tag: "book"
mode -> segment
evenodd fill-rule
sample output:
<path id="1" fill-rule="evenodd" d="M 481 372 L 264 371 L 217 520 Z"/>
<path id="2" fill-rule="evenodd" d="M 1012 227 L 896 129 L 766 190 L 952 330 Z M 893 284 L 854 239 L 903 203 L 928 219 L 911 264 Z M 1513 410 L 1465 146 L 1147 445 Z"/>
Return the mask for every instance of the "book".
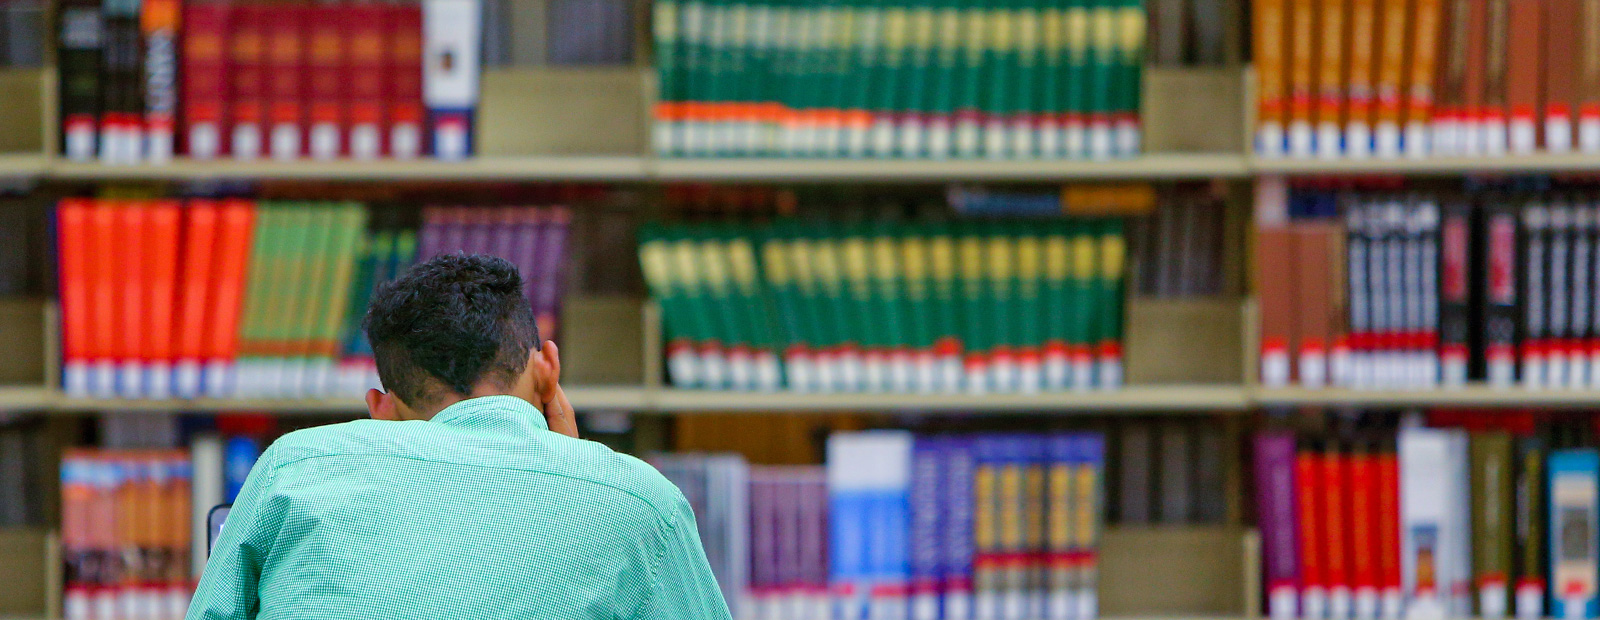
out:
<path id="1" fill-rule="evenodd" d="M 423 102 L 428 111 L 429 142 L 434 157 L 449 160 L 465 159 L 474 152 L 473 135 L 479 88 L 479 45 L 482 5 L 478 0 L 422 0 L 423 58 L 441 58 L 440 62 L 423 62 Z"/>
<path id="2" fill-rule="evenodd" d="M 1593 449 L 1553 450 L 1548 456 L 1549 516 L 1550 613 L 1580 617 L 1592 617 L 1599 613 L 1595 572 L 1597 552 L 1594 537 L 1587 534 L 1594 531 L 1597 509 L 1596 487 L 1600 477 L 1600 458 Z"/>
<path id="3" fill-rule="evenodd" d="M 1299 593 L 1300 579 L 1298 502 L 1296 494 L 1299 490 L 1295 481 L 1295 438 L 1288 432 L 1262 432 L 1254 438 L 1254 476 L 1263 554 L 1263 568 L 1269 617 L 1280 620 L 1299 617 Z"/>
<path id="4" fill-rule="evenodd" d="M 142 121 L 144 134 L 142 143 L 135 145 L 135 159 L 158 164 L 168 162 L 176 151 L 177 137 L 176 132 L 179 107 L 179 33 L 182 4 L 175 0 L 144 0 L 141 7 L 140 21 L 144 51 L 142 83 L 143 98 Z"/>
<path id="5" fill-rule="evenodd" d="M 105 23 L 98 0 L 76 0 L 62 5 L 58 23 L 59 32 L 58 53 L 61 131 L 60 142 L 62 153 L 69 160 L 83 162 L 96 158 L 102 104 L 102 88 L 101 67 L 105 44 Z"/>
<path id="6" fill-rule="evenodd" d="M 1473 569 L 1479 613 L 1487 618 L 1503 618 L 1510 612 L 1513 536 L 1513 522 L 1515 518 L 1511 436 L 1504 432 L 1482 432 L 1471 435 L 1472 493 Z"/>

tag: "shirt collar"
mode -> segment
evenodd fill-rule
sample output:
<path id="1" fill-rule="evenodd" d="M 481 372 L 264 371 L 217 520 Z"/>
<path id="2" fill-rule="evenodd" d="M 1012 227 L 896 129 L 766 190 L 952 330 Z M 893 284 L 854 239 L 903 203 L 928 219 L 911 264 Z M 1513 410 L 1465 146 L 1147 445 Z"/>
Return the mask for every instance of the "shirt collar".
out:
<path id="1" fill-rule="evenodd" d="M 495 395 L 461 400 L 447 407 L 431 418 L 431 422 L 466 428 L 483 428 L 492 429 L 507 424 L 518 426 L 524 426 L 539 430 L 548 430 L 547 423 L 539 409 L 519 397 L 508 395 Z"/>

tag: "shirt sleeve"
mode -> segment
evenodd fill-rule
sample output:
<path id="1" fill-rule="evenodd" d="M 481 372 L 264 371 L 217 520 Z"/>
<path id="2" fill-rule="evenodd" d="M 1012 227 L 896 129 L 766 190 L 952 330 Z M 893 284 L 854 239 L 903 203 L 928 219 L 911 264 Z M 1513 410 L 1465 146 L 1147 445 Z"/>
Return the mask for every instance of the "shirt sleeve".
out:
<path id="1" fill-rule="evenodd" d="M 185 620 L 246 620 L 255 618 L 259 610 L 258 586 L 262 564 L 270 547 L 275 528 L 263 518 L 263 505 L 269 497 L 275 474 L 275 452 L 269 447 L 250 472 L 228 515 L 223 528 L 205 565 L 201 580 L 190 603 Z"/>
<path id="2" fill-rule="evenodd" d="M 662 527 L 662 540 L 664 545 L 652 583 L 648 599 L 636 616 L 639 620 L 679 620 L 689 618 L 712 620 L 731 620 L 730 611 L 709 564 L 699 537 L 692 509 L 680 494 L 671 514 Z"/>

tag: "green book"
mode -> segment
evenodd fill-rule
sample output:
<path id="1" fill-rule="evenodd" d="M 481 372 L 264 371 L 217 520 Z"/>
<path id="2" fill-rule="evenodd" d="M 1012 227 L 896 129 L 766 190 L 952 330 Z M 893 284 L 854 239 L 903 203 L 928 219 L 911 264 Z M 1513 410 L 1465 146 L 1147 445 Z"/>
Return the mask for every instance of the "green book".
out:
<path id="1" fill-rule="evenodd" d="M 727 155 L 727 137 L 729 133 L 723 112 L 730 100 L 731 82 L 729 78 L 730 53 L 729 48 L 730 17 L 731 13 L 729 6 L 733 0 L 703 0 L 703 51 L 705 63 L 704 76 L 704 87 L 697 154 L 714 157 Z"/>
<path id="2" fill-rule="evenodd" d="M 370 234 L 359 236 L 354 251 L 357 266 L 354 279 L 350 286 L 346 300 L 343 325 L 340 333 L 341 353 L 349 357 L 370 353 L 361 328 L 363 318 L 378 280 L 378 272 L 393 253 L 394 235 L 393 231 L 377 231 Z"/>
<path id="3" fill-rule="evenodd" d="M 908 306 L 905 294 L 905 280 L 900 247 L 900 227 L 880 221 L 872 226 L 870 244 L 874 290 L 875 314 L 882 318 L 880 339 L 884 344 L 888 358 L 885 362 L 888 376 L 884 380 L 883 388 L 888 391 L 906 393 L 912 391 L 912 377 L 911 352 L 916 345 L 915 338 L 909 333 Z"/>
<path id="4" fill-rule="evenodd" d="M 882 48 L 879 65 L 869 79 L 873 80 L 873 117 L 869 150 L 873 157 L 890 158 L 897 154 L 898 142 L 895 132 L 901 115 L 912 94 L 905 91 L 909 61 L 910 15 L 904 0 L 879 0 L 882 6 Z"/>
<path id="5" fill-rule="evenodd" d="M 1038 80 L 1034 109 L 1036 134 L 1035 143 L 1037 156 L 1043 159 L 1058 159 L 1065 156 L 1062 137 L 1066 85 L 1063 79 L 1067 50 L 1067 28 L 1065 4 L 1062 0 L 1043 0 L 1035 5 L 1039 12 L 1039 44 L 1038 65 L 1035 70 Z"/>
<path id="6" fill-rule="evenodd" d="M 708 0 L 684 0 L 681 4 L 680 28 L 678 32 L 683 59 L 681 82 L 682 101 L 680 115 L 683 120 L 679 132 L 679 149 L 683 155 L 703 156 L 709 152 L 709 138 L 703 115 L 700 111 L 709 100 L 710 95 L 708 82 L 710 61 L 708 56 L 709 28 Z"/>
<path id="7" fill-rule="evenodd" d="M 874 98 L 882 87 L 874 77 L 879 66 L 884 42 L 882 37 L 884 13 L 881 0 L 850 0 L 854 15 L 852 44 L 849 50 L 850 58 L 840 89 L 843 99 L 843 129 L 842 146 L 843 154 L 852 158 L 860 158 L 869 155 L 869 135 L 874 113 Z"/>
<path id="8" fill-rule="evenodd" d="M 936 10 L 933 0 L 911 0 L 908 18 L 908 33 L 906 58 L 905 107 L 897 126 L 899 142 L 897 149 L 899 156 L 907 158 L 922 158 L 928 156 L 928 120 L 936 106 L 933 88 L 937 26 Z"/>
<path id="9" fill-rule="evenodd" d="M 786 344 L 779 328 L 779 319 L 773 298 L 763 280 L 761 268 L 756 252 L 758 237 L 753 229 L 746 227 L 729 227 L 725 246 L 731 283 L 737 307 L 745 312 L 744 322 L 748 327 L 753 351 L 752 388 L 770 392 L 782 386 L 782 366 L 779 360 L 779 352 Z"/>
<path id="10" fill-rule="evenodd" d="M 1116 90 L 1114 154 L 1123 158 L 1138 155 L 1142 139 L 1139 114 L 1142 93 L 1142 75 L 1147 30 L 1145 8 L 1142 0 L 1115 0 L 1118 58 L 1118 85 Z"/>
<path id="11" fill-rule="evenodd" d="M 272 365 L 269 390 L 276 394 L 298 397 L 305 396 L 302 382 L 310 355 L 310 342 L 316 320 L 319 299 L 326 277 L 327 253 L 335 218 L 333 208 L 325 203 L 295 203 L 291 217 L 293 236 L 288 242 L 286 292 L 280 307 L 282 311 L 274 339 L 278 346 Z"/>
<path id="12" fill-rule="evenodd" d="M 638 233 L 639 243 L 638 250 L 642 276 L 660 310 L 662 337 L 666 349 L 668 378 L 674 386 L 682 388 L 699 387 L 700 377 L 697 349 L 699 334 L 694 330 L 696 322 L 686 296 L 676 280 L 676 260 L 673 243 L 665 229 L 657 223 L 643 225 Z"/>
<path id="13" fill-rule="evenodd" d="M 958 301 L 957 239 L 951 223 L 929 225 L 928 237 L 930 304 L 934 309 L 930 325 L 935 336 L 935 357 L 937 390 L 947 393 L 961 391 L 963 375 L 962 340 L 965 329 L 964 307 Z"/>
<path id="14" fill-rule="evenodd" d="M 976 222 L 967 221 L 956 224 L 958 277 L 959 294 L 962 301 L 962 327 L 961 337 L 964 360 L 963 384 L 968 393 L 979 394 L 988 392 L 988 357 L 995 342 L 992 338 L 994 319 L 986 278 L 988 270 L 986 237 Z"/>
<path id="15" fill-rule="evenodd" d="M 1098 303 L 1096 282 L 1099 252 L 1093 222 L 1087 221 L 1072 221 L 1070 241 L 1072 261 L 1071 284 L 1069 291 L 1070 302 L 1067 306 L 1069 322 L 1068 339 L 1070 372 L 1069 385 L 1072 389 L 1087 389 L 1093 385 L 1093 362 L 1092 347 L 1098 316 Z"/>
<path id="16" fill-rule="evenodd" d="M 1017 222 L 1012 225 L 1016 248 L 1016 267 L 1013 287 L 1015 296 L 1014 313 L 1015 336 L 1013 344 L 1018 362 L 1017 391 L 1035 393 L 1043 390 L 1042 358 L 1044 307 L 1044 254 L 1043 239 L 1038 228 L 1045 222 Z"/>
<path id="17" fill-rule="evenodd" d="M 1061 75 L 1064 111 L 1062 144 L 1067 158 L 1084 158 L 1088 156 L 1087 119 L 1090 109 L 1090 73 L 1091 53 L 1090 0 L 1064 0 L 1064 41 L 1066 49 Z"/>
<path id="18" fill-rule="evenodd" d="M 1121 55 L 1117 45 L 1117 24 L 1118 8 L 1114 3 L 1118 0 L 1090 0 L 1089 16 L 1090 30 L 1088 97 L 1087 115 L 1088 125 L 1088 157 L 1095 159 L 1105 159 L 1113 154 L 1112 114 L 1114 105 L 1118 103 L 1115 91 L 1119 83 L 1119 68 Z"/>
<path id="19" fill-rule="evenodd" d="M 263 351 L 267 349 L 266 323 L 271 311 L 271 300 L 275 281 L 276 257 L 281 210 L 266 201 L 257 205 L 252 245 L 247 270 L 246 290 L 241 311 L 239 353 L 236 371 L 236 389 L 240 396 L 254 396 L 253 389 Z"/>
<path id="20" fill-rule="evenodd" d="M 349 294 L 352 288 L 361 285 L 360 270 L 363 266 L 363 249 L 368 210 L 361 204 L 344 203 L 336 214 L 337 224 L 331 246 L 331 263 L 324 293 L 321 299 L 320 323 L 314 350 L 313 367 L 308 372 L 313 394 L 332 395 L 336 393 L 336 361 L 340 348 L 340 328 L 346 321 Z"/>
<path id="21" fill-rule="evenodd" d="M 884 338 L 885 318 L 880 312 L 874 285 L 874 271 L 870 254 L 870 244 L 864 224 L 857 223 L 844 226 L 837 243 L 840 255 L 842 275 L 844 279 L 848 320 L 852 323 L 854 339 L 862 354 L 863 372 L 859 380 L 863 390 L 873 392 L 884 391 L 887 373 L 884 365 L 888 341 Z"/>
<path id="22" fill-rule="evenodd" d="M 974 3 L 961 4 L 962 24 L 960 39 L 964 44 L 957 70 L 954 139 L 954 153 L 957 158 L 976 158 L 981 151 L 984 93 L 991 83 L 987 74 L 985 61 L 991 33 L 988 23 L 988 13 L 982 5 Z"/>
<path id="23" fill-rule="evenodd" d="M 933 325 L 935 312 L 933 304 L 929 244 L 926 227 L 913 225 L 899 228 L 896 235 L 900 254 L 901 309 L 906 342 L 912 359 L 911 390 L 918 393 L 930 393 L 937 390 L 934 362 L 935 329 Z"/>
<path id="24" fill-rule="evenodd" d="M 693 322 L 696 349 L 695 360 L 698 380 L 694 387 L 725 389 L 727 374 L 726 340 L 728 336 L 727 325 L 717 325 L 717 314 L 710 289 L 706 282 L 698 246 L 700 231 L 690 228 L 675 228 L 671 234 L 672 276 L 678 291 L 683 297 L 688 315 Z"/>
<path id="25" fill-rule="evenodd" d="M 1516 440 L 1514 537 L 1517 564 L 1514 584 L 1517 612 L 1538 611 L 1541 618 L 1546 570 L 1545 512 L 1547 500 L 1545 496 L 1546 473 L 1545 460 L 1547 453 L 1544 440 L 1538 437 L 1521 437 Z"/>
<path id="26" fill-rule="evenodd" d="M 779 100 L 770 87 L 773 80 L 774 36 L 776 14 L 772 0 L 749 0 L 745 49 L 747 54 L 744 69 L 744 81 L 750 116 L 750 124 L 743 154 L 754 156 L 771 154 L 775 132 L 773 106 Z"/>
<path id="27" fill-rule="evenodd" d="M 411 265 L 415 262 L 418 242 L 416 232 L 412 230 L 404 230 L 396 235 L 393 258 L 393 262 L 386 278 L 383 282 L 397 278 L 408 270 Z"/>
<path id="28" fill-rule="evenodd" d="M 1126 241 L 1123 232 L 1123 221 L 1119 218 L 1106 218 L 1098 224 L 1099 237 L 1098 276 L 1096 281 L 1100 312 L 1097 322 L 1097 350 L 1098 372 L 1095 385 L 1103 390 L 1121 387 L 1123 375 L 1122 344 L 1125 258 L 1126 254 Z"/>
<path id="29" fill-rule="evenodd" d="M 1471 545 L 1472 559 L 1471 574 L 1475 577 L 1493 575 L 1508 580 L 1513 572 L 1513 550 L 1516 539 L 1514 527 L 1518 514 L 1512 436 L 1506 431 L 1479 431 L 1471 433 L 1469 440 L 1471 525 L 1472 538 Z M 1500 595 L 1507 594 L 1502 583 Z"/>
<path id="30" fill-rule="evenodd" d="M 857 316 L 847 304 L 847 291 L 838 231 L 826 224 L 819 223 L 814 225 L 807 249 L 810 255 L 809 259 L 814 265 L 815 283 L 823 310 L 827 327 L 825 339 L 829 346 L 824 349 L 824 357 L 819 367 L 823 388 L 839 391 L 858 391 L 863 377 L 859 349 L 861 341 L 857 326 L 863 317 Z"/>
<path id="31" fill-rule="evenodd" d="M 994 221 L 984 223 L 986 275 L 986 292 L 990 306 L 988 321 L 989 390 L 1000 392 L 1014 392 L 1016 384 L 1016 361 L 1015 354 L 1017 323 L 1016 295 L 1017 257 L 1016 241 L 1011 235 L 1010 227 L 1004 222 Z"/>
<path id="32" fill-rule="evenodd" d="M 1043 265 L 1043 335 L 1045 342 L 1043 353 L 1044 385 L 1048 391 L 1065 391 L 1071 384 L 1070 361 L 1070 346 L 1074 318 L 1072 293 L 1076 280 L 1071 223 L 1065 219 L 1051 219 L 1042 226 L 1045 235 L 1042 243 Z"/>
<path id="33" fill-rule="evenodd" d="M 778 0 L 784 3 L 788 26 L 781 31 L 787 45 L 781 71 L 785 93 L 785 116 L 780 136 L 784 154 L 793 157 L 811 156 L 806 126 L 810 112 L 812 82 L 810 78 L 813 51 L 818 34 L 814 32 L 817 12 L 806 3 L 795 0 Z"/>
<path id="34" fill-rule="evenodd" d="M 836 324 L 833 320 L 820 282 L 812 248 L 816 231 L 809 225 L 793 222 L 788 225 L 787 260 L 792 273 L 797 298 L 806 330 L 809 354 L 795 370 L 803 379 L 796 384 L 809 391 L 833 390 L 831 368 L 824 378 L 824 368 L 838 342 Z"/>
<path id="35" fill-rule="evenodd" d="M 1014 0 L 1017 6 L 1013 19 L 1017 64 L 1017 78 L 1014 82 L 1013 106 L 1008 133 L 1010 142 L 1008 152 L 1010 157 L 1020 159 L 1034 159 L 1038 157 L 1036 121 L 1039 111 L 1040 89 L 1044 86 L 1045 76 L 1042 72 L 1043 63 L 1043 8 L 1047 0 Z"/>
<path id="36" fill-rule="evenodd" d="M 652 140 L 656 154 L 664 156 L 678 156 L 684 154 L 681 138 L 681 120 L 683 97 L 684 60 L 680 32 L 680 5 L 678 0 L 659 0 L 652 3 L 652 36 L 657 78 L 657 102 L 653 111 Z"/>
<path id="37" fill-rule="evenodd" d="M 928 111 L 926 155 L 934 159 L 945 159 L 954 154 L 953 148 L 955 119 L 958 106 L 958 95 L 961 85 L 960 67 L 963 63 L 965 46 L 962 38 L 964 13 L 958 0 L 922 0 L 932 5 L 934 16 L 934 40 L 932 52 L 929 107 Z"/>
<path id="38" fill-rule="evenodd" d="M 986 98 L 983 103 L 983 155 L 990 159 L 1002 159 L 1008 157 L 1007 124 L 1015 108 L 1013 97 L 1014 84 L 1018 80 L 1019 54 L 1016 37 L 1016 7 L 1021 0 L 999 0 L 989 8 L 986 22 L 988 30 L 984 63 L 986 84 L 983 89 Z"/>
<path id="39" fill-rule="evenodd" d="M 694 229 L 699 274 L 713 325 L 717 327 L 718 340 L 723 344 L 726 367 L 712 373 L 709 387 L 749 390 L 754 388 L 754 373 L 750 372 L 754 362 L 752 330 L 740 305 L 730 272 L 731 261 L 728 256 L 726 243 L 729 233 L 723 225 L 703 225 Z"/>

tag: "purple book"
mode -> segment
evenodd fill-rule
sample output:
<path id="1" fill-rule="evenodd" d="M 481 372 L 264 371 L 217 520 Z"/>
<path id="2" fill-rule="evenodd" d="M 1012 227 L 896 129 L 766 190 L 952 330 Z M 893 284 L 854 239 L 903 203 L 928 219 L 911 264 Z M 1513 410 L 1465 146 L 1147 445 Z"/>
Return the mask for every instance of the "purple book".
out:
<path id="1" fill-rule="evenodd" d="M 423 222 L 419 234 L 416 261 L 420 263 L 442 254 L 441 245 L 443 238 L 443 210 L 438 207 L 426 207 L 422 213 Z"/>
<path id="2" fill-rule="evenodd" d="M 490 246 L 487 253 L 506 260 L 515 263 L 514 251 L 519 220 L 516 208 L 499 208 L 493 210 Z"/>
<path id="3" fill-rule="evenodd" d="M 460 207 L 451 207 L 442 209 L 440 219 L 442 226 L 440 234 L 439 254 L 452 254 L 461 252 L 465 247 L 465 241 L 467 222 L 463 215 L 464 209 Z"/>
<path id="4" fill-rule="evenodd" d="M 777 572 L 777 552 L 776 495 L 779 478 L 774 469 L 756 466 L 749 470 L 749 543 L 750 559 L 748 586 L 751 599 L 764 607 L 771 600 Z"/>
<path id="5" fill-rule="evenodd" d="M 1263 557 L 1263 566 L 1269 616 L 1275 620 L 1298 617 L 1298 584 L 1299 580 L 1298 539 L 1294 470 L 1296 443 L 1293 433 L 1286 431 L 1266 431 L 1255 436 L 1255 480 L 1258 505 L 1258 517 Z"/>
<path id="6" fill-rule="evenodd" d="M 943 554 L 941 565 L 943 572 L 943 617 L 948 620 L 966 620 L 973 615 L 973 565 L 974 543 L 973 521 L 974 511 L 973 482 L 976 468 L 972 437 L 949 437 L 946 446 L 946 455 L 943 471 L 945 478 L 942 488 L 946 513 L 942 523 L 941 545 Z"/>
<path id="7" fill-rule="evenodd" d="M 803 578 L 801 562 L 802 496 L 802 485 L 799 479 L 790 475 L 784 475 L 776 482 L 773 495 L 776 545 L 775 543 L 775 569 L 773 595 L 779 599 L 795 592 Z"/>
<path id="8" fill-rule="evenodd" d="M 535 288 L 537 247 L 541 230 L 544 224 L 543 212 L 539 209 L 531 207 L 522 207 L 514 209 L 519 214 L 512 261 L 522 275 L 524 292 L 534 312 L 539 312 L 534 297 Z M 549 337 L 541 334 L 542 339 Z"/>
<path id="9" fill-rule="evenodd" d="M 801 473 L 799 485 L 799 537 L 800 561 L 799 584 L 803 594 L 813 597 L 826 596 L 829 584 L 829 561 L 827 533 L 829 529 L 829 497 L 823 467 L 808 467 Z"/>
<path id="10" fill-rule="evenodd" d="M 548 210 L 537 248 L 536 287 L 532 307 L 541 332 L 545 338 L 555 339 L 559 330 L 559 319 L 565 282 L 566 263 L 565 258 L 572 213 L 565 207 L 557 206 Z"/>
<path id="11" fill-rule="evenodd" d="M 947 460 L 949 440 L 933 436 L 924 436 L 915 438 L 913 446 L 909 495 L 909 567 L 911 604 L 910 609 L 911 620 L 940 620 L 940 590 L 943 548 L 939 534 L 942 528 L 944 501 L 942 494 L 943 462 Z"/>
<path id="12" fill-rule="evenodd" d="M 491 230 L 494 224 L 491 208 L 461 208 L 461 217 L 464 223 L 464 229 L 463 252 L 468 255 L 489 254 L 491 248 L 490 241 Z"/>

